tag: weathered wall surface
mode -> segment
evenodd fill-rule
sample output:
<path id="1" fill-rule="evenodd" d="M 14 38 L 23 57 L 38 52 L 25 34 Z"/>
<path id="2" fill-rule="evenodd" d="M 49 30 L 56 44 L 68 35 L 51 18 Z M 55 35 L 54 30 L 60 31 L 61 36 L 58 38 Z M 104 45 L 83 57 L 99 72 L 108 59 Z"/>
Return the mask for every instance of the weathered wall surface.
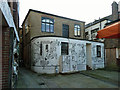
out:
<path id="1" fill-rule="evenodd" d="M 5 21 L 6 20 L 8 25 L 10 26 L 8 27 L 13 27 L 14 29 L 15 34 L 18 41 L 19 41 L 18 33 L 17 32 L 14 21 L 13 22 L 13 17 L 11 13 L 10 9 L 8 5 L 7 0 L 1 0 L 0 3 L 0 8 L 4 17 L 5 17 Z"/>
<path id="2" fill-rule="evenodd" d="M 101 57 L 99 59 L 96 55 L 96 45 L 101 45 L 102 49 L 101 53 L 102 52 L 104 52 L 104 45 L 103 43 L 93 42 L 81 40 L 69 39 L 64 38 L 50 37 L 42 37 L 40 38 L 36 38 L 31 41 L 31 67 L 35 72 L 42 73 L 57 73 L 62 72 L 60 73 L 72 72 L 84 70 L 86 70 L 86 43 L 91 43 L 92 48 L 91 49 L 92 67 L 91 67 L 92 69 L 103 68 L 104 66 L 104 53 L 102 53 Z M 68 42 L 69 46 L 69 54 L 67 55 L 61 55 L 61 42 Z M 41 51 L 40 44 L 42 44 L 42 55 L 40 55 Z M 46 46 L 48 47 L 46 50 Z"/>
<path id="3" fill-rule="evenodd" d="M 91 49 L 92 53 L 91 58 L 92 56 L 92 69 L 103 68 L 104 68 L 104 44 L 98 43 L 93 42 L 92 44 L 91 42 L 92 48 Z M 96 45 L 100 45 L 101 47 L 101 57 L 97 57 L 97 50 Z"/>
<path id="4" fill-rule="evenodd" d="M 19 40 L 19 39 L 15 24 L 13 18 L 11 11 L 12 11 L 14 10 L 12 9 L 14 8 L 8 6 L 8 1 L 6 0 L 0 0 L 0 32 L 1 30 L 0 34 L 2 35 L 0 35 L 2 38 L 0 41 L 0 55 L 1 53 L 0 58 L 1 56 L 0 63 L 1 63 L 0 66 L 0 89 L 3 88 L 1 89 L 7 88 L 11 88 L 12 86 L 11 84 L 13 80 L 12 77 L 12 68 L 13 52 L 13 48 L 12 46 L 13 42 L 12 42 L 14 38 L 17 38 L 18 42 Z M 15 32 L 16 37 L 13 38 L 13 33 Z M 11 8 L 11 10 L 9 9 Z M 2 44 L 2 48 L 1 46 Z"/>
<path id="5" fill-rule="evenodd" d="M 92 30 L 94 30 L 98 28 L 99 30 L 103 29 L 105 25 L 108 21 L 106 20 L 104 20 L 91 26 L 85 29 L 85 32 L 88 32 L 89 37 L 88 40 L 92 40 Z M 97 31 L 95 33 L 97 36 Z"/>

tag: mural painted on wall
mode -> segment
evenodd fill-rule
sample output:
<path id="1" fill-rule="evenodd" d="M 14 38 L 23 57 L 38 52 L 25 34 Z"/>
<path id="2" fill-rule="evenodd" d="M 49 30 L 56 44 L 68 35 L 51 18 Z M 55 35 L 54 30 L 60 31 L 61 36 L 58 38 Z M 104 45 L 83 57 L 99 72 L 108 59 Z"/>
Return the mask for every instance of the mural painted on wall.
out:
<path id="1" fill-rule="evenodd" d="M 79 50 L 78 51 L 78 58 L 80 63 L 82 64 L 86 62 L 86 58 L 85 45 L 83 44 L 77 44 Z"/>
<path id="2" fill-rule="evenodd" d="M 101 53 L 101 57 L 97 57 L 96 45 L 93 45 L 92 48 L 93 56 L 92 54 L 92 59 L 95 64 L 102 63 L 103 63 L 104 59 L 103 60 L 104 56 L 103 58 L 104 54 L 103 56 L 104 53 L 103 54 L 102 52 L 104 52 L 104 48 L 102 45 L 101 49 Z"/>
<path id="3" fill-rule="evenodd" d="M 69 55 L 65 56 L 66 55 L 62 56 L 62 70 L 63 72 L 67 72 L 70 71 L 70 56 Z"/>
<path id="4" fill-rule="evenodd" d="M 31 62 L 32 66 L 35 66 L 38 61 L 39 61 L 40 57 L 39 48 L 40 50 L 39 46 L 40 48 L 40 44 L 38 43 L 33 43 L 33 45 L 31 47 L 32 57 L 33 55 L 32 60 L 32 64 Z"/>
<path id="5" fill-rule="evenodd" d="M 56 39 L 47 39 L 49 40 L 45 39 L 44 40 L 42 39 L 37 39 L 33 41 L 31 45 L 32 47 L 32 59 L 33 57 L 32 66 L 44 67 L 43 68 L 45 71 L 46 69 L 45 67 L 54 67 L 54 70 L 57 65 L 59 68 L 59 59 L 61 55 L 61 51 L 60 53 L 61 48 L 61 44 L 62 40 Z M 86 70 L 86 42 L 82 42 L 74 41 L 74 42 L 71 40 L 65 41 L 68 42 L 69 46 L 69 55 L 62 55 L 62 71 L 64 72 L 77 71 L 82 70 Z M 92 52 L 91 56 L 92 58 L 92 62 L 93 66 L 99 64 L 103 64 L 104 56 L 103 58 L 104 53 L 102 53 L 101 58 L 96 57 L 96 44 L 92 44 L 92 49 L 91 47 Z M 104 51 L 104 44 L 102 47 L 102 51 Z M 42 43 L 42 48 L 41 46 Z M 42 55 L 41 53 L 42 51 Z"/>
<path id="6" fill-rule="evenodd" d="M 101 57 L 97 57 L 97 50 L 96 45 L 92 45 L 92 60 L 93 64 L 92 65 L 93 67 L 91 68 L 95 69 L 104 67 L 104 46 L 101 46 Z"/>
<path id="7" fill-rule="evenodd" d="M 33 57 L 34 55 L 32 65 L 35 66 L 39 66 L 43 67 L 43 70 L 46 66 L 50 66 L 53 64 L 49 63 L 53 61 L 53 60 L 57 60 L 58 58 L 58 56 L 56 52 L 57 52 L 57 48 L 60 44 L 61 43 L 57 40 L 55 41 L 40 41 L 33 43 L 33 48 L 32 46 L 33 50 L 32 48 L 33 51 L 31 51 L 35 53 L 33 53 Z M 40 51 L 42 51 L 42 55 L 40 55 Z M 40 47 L 40 44 L 42 44 L 42 47 Z"/>
<path id="8" fill-rule="evenodd" d="M 86 54 L 85 49 L 85 45 L 84 44 L 76 43 L 69 43 L 69 55 L 63 56 L 63 63 L 62 61 L 63 67 L 63 72 L 68 72 L 66 71 L 70 72 L 69 71 L 73 72 L 74 71 L 78 71 L 79 68 L 80 70 L 79 65 L 85 65 L 86 61 L 86 56 L 85 52 Z"/>
<path id="9" fill-rule="evenodd" d="M 84 64 L 86 59 L 86 55 L 85 52 L 86 54 L 85 49 L 85 45 L 83 44 L 74 43 L 70 43 L 71 47 L 69 50 L 70 50 L 71 55 L 77 56 L 78 61 L 77 59 L 79 65 L 80 62 L 82 64 L 83 62 Z"/>
<path id="10" fill-rule="evenodd" d="M 63 56 L 62 67 L 63 65 L 62 70 L 64 72 L 71 72 L 69 71 L 74 72 L 72 71 L 77 71 L 77 61 L 75 57 L 76 56 L 64 55 Z"/>

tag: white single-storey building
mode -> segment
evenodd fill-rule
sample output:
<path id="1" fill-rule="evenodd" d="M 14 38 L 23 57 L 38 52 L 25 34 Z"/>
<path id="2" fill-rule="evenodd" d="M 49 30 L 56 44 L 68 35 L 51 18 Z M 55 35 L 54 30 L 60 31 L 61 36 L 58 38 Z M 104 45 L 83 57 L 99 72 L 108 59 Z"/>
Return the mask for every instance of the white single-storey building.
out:
<path id="1" fill-rule="evenodd" d="M 104 43 L 98 42 L 96 42 L 84 40 L 71 39 L 59 37 L 36 37 L 38 38 L 33 38 L 31 41 L 31 69 L 36 72 L 39 73 L 45 73 L 49 74 L 56 73 L 67 73 L 80 71 L 90 69 L 94 70 L 92 69 L 104 68 Z"/>

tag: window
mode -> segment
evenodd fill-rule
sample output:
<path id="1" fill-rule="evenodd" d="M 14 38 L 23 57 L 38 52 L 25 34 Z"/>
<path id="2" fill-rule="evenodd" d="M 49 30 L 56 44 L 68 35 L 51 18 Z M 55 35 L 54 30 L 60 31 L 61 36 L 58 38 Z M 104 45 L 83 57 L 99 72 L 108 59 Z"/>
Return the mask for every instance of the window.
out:
<path id="1" fill-rule="evenodd" d="M 27 34 L 29 30 L 28 25 L 28 21 L 26 21 L 25 24 L 25 33 Z"/>
<path id="2" fill-rule="evenodd" d="M 42 57 L 42 42 L 40 45 L 40 54 Z"/>
<path id="3" fill-rule="evenodd" d="M 87 37 L 88 33 L 89 32 L 85 32 L 85 37 Z"/>
<path id="4" fill-rule="evenodd" d="M 101 46 L 99 45 L 97 45 L 97 57 L 101 57 Z"/>
<path id="5" fill-rule="evenodd" d="M 62 42 L 61 45 L 61 55 L 68 55 L 68 43 L 64 42 Z"/>
<path id="6" fill-rule="evenodd" d="M 62 33 L 63 37 L 64 37 L 68 38 L 69 36 L 69 25 L 63 24 L 63 29 Z"/>
<path id="7" fill-rule="evenodd" d="M 98 28 L 97 28 L 93 30 L 92 29 L 91 34 L 96 33 L 98 33 L 96 32 L 100 29 Z"/>
<path id="8" fill-rule="evenodd" d="M 81 25 L 74 25 L 74 35 L 76 36 L 80 36 L 80 31 L 81 33 L 80 26 Z"/>
<path id="9" fill-rule="evenodd" d="M 41 27 L 41 31 L 44 32 L 54 32 L 54 19 L 46 18 L 47 17 L 42 17 L 42 19 L 41 24 L 42 22 Z"/>
<path id="10" fill-rule="evenodd" d="M 46 52 L 48 52 L 48 45 L 46 45 Z"/>

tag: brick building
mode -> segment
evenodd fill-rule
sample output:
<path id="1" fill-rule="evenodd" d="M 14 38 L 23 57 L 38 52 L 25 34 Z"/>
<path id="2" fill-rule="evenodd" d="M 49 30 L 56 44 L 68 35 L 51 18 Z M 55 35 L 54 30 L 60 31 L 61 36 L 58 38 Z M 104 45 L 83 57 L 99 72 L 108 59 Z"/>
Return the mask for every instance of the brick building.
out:
<path id="1" fill-rule="evenodd" d="M 104 17 L 98 20 L 93 21 L 95 22 L 90 23 L 85 26 L 86 27 L 85 29 L 85 33 L 86 39 L 90 40 L 99 41 L 103 41 L 105 45 L 105 61 L 106 59 L 105 63 L 106 67 L 112 68 L 113 70 L 113 68 L 117 69 L 117 65 L 116 62 L 118 61 L 116 61 L 118 57 L 119 49 L 120 39 L 118 38 L 99 38 L 101 39 L 96 38 L 97 34 L 97 32 L 98 32 L 106 27 L 119 21 L 120 19 L 120 0 L 118 3 L 114 1 L 112 4 L 112 14 L 106 17 Z M 94 37 L 91 36 L 94 35 Z"/>
<path id="2" fill-rule="evenodd" d="M 79 71 L 88 69 L 92 69 L 103 68 L 104 66 L 104 44 L 100 42 L 96 42 L 85 40 L 84 41 L 84 36 L 85 22 L 64 17 L 48 13 L 30 9 L 22 25 L 23 31 L 23 53 L 24 51 L 23 57 L 26 68 L 27 67 L 31 69 L 36 72 L 41 73 L 66 73 Z"/>
<path id="3" fill-rule="evenodd" d="M 0 89 L 8 88 L 12 88 L 14 83 L 13 82 L 12 73 L 13 73 L 12 69 L 14 61 L 13 58 L 14 60 L 14 49 L 18 46 L 17 44 L 19 41 L 19 39 L 17 31 L 19 27 L 19 17 L 18 13 L 19 15 L 18 6 L 18 1 L 14 2 L 9 2 L 6 0 L 1 0 L 0 3 Z"/>
<path id="4" fill-rule="evenodd" d="M 120 2 L 116 3 L 115 0 L 112 4 L 112 14 L 105 17 L 101 18 L 98 20 L 96 20 L 92 22 L 85 25 L 85 37 L 87 40 L 102 41 L 104 42 L 104 39 L 98 39 L 96 38 L 97 32 L 98 31 L 102 29 L 106 26 L 106 24 L 116 20 L 120 19 Z"/>

